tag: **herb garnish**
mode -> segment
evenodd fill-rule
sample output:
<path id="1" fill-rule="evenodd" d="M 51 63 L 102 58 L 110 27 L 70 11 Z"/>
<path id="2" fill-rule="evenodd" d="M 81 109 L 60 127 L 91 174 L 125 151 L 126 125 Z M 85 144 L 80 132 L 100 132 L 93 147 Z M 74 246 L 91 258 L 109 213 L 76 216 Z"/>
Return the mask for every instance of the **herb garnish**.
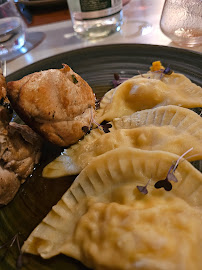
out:
<path id="1" fill-rule="evenodd" d="M 103 98 L 96 98 L 95 101 L 95 108 L 97 111 L 100 107 L 100 103 L 102 99 Z"/>
<path id="2" fill-rule="evenodd" d="M 169 68 L 171 67 L 166 67 L 163 71 L 163 73 L 167 75 L 171 75 L 173 72 L 174 71 Z"/>
<path id="3" fill-rule="evenodd" d="M 161 188 L 163 187 L 166 191 L 170 191 L 172 188 L 172 183 L 171 185 L 170 181 L 178 182 L 178 181 L 174 174 L 179 164 L 179 163 L 184 156 L 192 150 L 193 150 L 193 147 L 191 148 L 181 155 L 178 159 L 175 164 L 172 164 L 172 165 L 169 169 L 168 173 L 165 179 L 164 180 L 160 180 L 155 183 L 154 187 L 157 189 Z"/>
<path id="4" fill-rule="evenodd" d="M 91 129 L 87 126 L 83 126 L 82 129 L 82 130 L 85 134 L 89 134 Z"/>
<path id="5" fill-rule="evenodd" d="M 159 181 L 155 183 L 154 187 L 157 189 L 162 188 L 162 187 L 167 191 L 173 190 L 172 189 L 172 185 L 168 180 L 166 176 L 166 179 L 163 180 L 159 180 Z"/>
<path id="6" fill-rule="evenodd" d="M 95 123 L 100 130 L 104 131 L 104 133 L 108 133 L 110 132 L 109 128 L 110 128 L 113 126 L 109 123 L 105 123 L 101 124 Z M 91 130 L 92 129 L 87 126 L 83 126 L 82 129 L 82 130 L 85 134 L 89 134 Z"/>
<path id="7" fill-rule="evenodd" d="M 92 128 L 91 127 L 92 123 L 94 123 L 97 127 L 100 130 L 105 131 L 103 132 L 108 133 L 111 131 L 108 129 L 112 127 L 112 125 L 106 121 L 104 121 L 100 124 L 96 122 L 93 116 L 92 106 L 91 108 L 91 120 L 89 126 L 84 126 L 83 125 L 82 130 L 85 134 L 89 134 Z"/>
<path id="8" fill-rule="evenodd" d="M 7 254 L 7 253 L 12 246 L 13 246 L 15 242 L 17 243 L 18 251 L 19 251 L 19 255 L 17 259 L 16 264 L 17 269 L 21 268 L 22 266 L 22 253 L 19 242 L 19 233 L 18 233 L 15 235 L 8 241 L 2 245 L 0 246 L 0 250 L 1 249 L 5 248 L 5 251 L 3 255 L 0 260 L 0 262 L 3 261 Z"/>
<path id="9" fill-rule="evenodd" d="M 149 183 L 151 180 L 151 178 L 150 178 L 145 186 L 141 186 L 137 185 L 137 189 L 143 194 L 145 195 L 148 194 L 148 190 L 147 187 Z"/>
<path id="10" fill-rule="evenodd" d="M 73 82 L 75 84 L 79 83 L 78 82 L 78 81 L 75 75 L 74 74 L 70 75 L 72 76 Z"/>
<path id="11" fill-rule="evenodd" d="M 114 87 L 117 87 L 118 86 L 125 81 L 129 79 L 130 78 L 124 77 L 119 77 L 121 76 L 117 73 L 114 73 L 114 80 L 112 82 Z"/>

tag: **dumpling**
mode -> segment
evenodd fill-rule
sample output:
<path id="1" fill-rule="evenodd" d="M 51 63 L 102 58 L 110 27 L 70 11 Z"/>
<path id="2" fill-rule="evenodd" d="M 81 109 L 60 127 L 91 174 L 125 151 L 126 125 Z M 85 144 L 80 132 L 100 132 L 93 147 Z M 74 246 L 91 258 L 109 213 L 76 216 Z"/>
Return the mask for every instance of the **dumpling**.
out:
<path id="1" fill-rule="evenodd" d="M 130 115 L 124 116 L 120 118 L 114 118 L 112 121 L 114 129 L 126 129 L 144 126 L 165 126 L 170 125 L 179 129 L 183 132 L 183 130 L 190 130 L 189 132 L 193 134 L 198 131 L 202 128 L 202 118 L 196 113 L 189 109 L 173 105 L 168 105 L 166 106 L 162 106 L 152 109 L 142 110 L 134 113 Z"/>
<path id="2" fill-rule="evenodd" d="M 43 171 L 43 176 L 49 178 L 58 177 L 68 175 L 77 174 L 97 156 L 116 148 L 128 146 L 131 147 L 148 150 L 161 150 L 171 152 L 180 155 L 193 146 L 193 150 L 188 156 L 193 156 L 189 161 L 202 159 L 202 118 L 198 115 L 190 110 L 172 105 L 164 106 L 153 109 L 139 111 L 129 116 L 125 116 L 121 118 L 115 118 L 111 123 L 112 125 L 111 132 L 106 134 L 97 129 L 92 130 L 90 134 L 86 135 L 84 139 L 70 148 L 64 150 L 64 152 L 57 158 L 46 166 Z"/>
<path id="3" fill-rule="evenodd" d="M 42 175 L 43 177 L 52 178 L 61 177 L 67 175 L 74 175 L 78 174 L 81 170 L 82 169 L 79 163 L 75 162 L 75 158 L 79 156 L 82 152 L 87 150 L 88 146 L 89 145 L 90 145 L 100 137 L 104 132 L 98 129 L 94 129 L 89 133 L 91 134 L 86 135 L 83 140 L 77 141 L 79 142 L 75 144 L 70 147 L 71 148 L 64 149 L 60 156 L 59 156 L 54 160 L 47 165 L 43 170 Z"/>
<path id="4" fill-rule="evenodd" d="M 8 82 L 7 87 L 8 96 L 12 106 L 21 118 L 27 124 L 44 138 L 49 141 L 59 146 L 65 147 L 78 141 L 83 135 L 82 126 L 89 125 L 91 124 L 91 119 L 94 114 L 95 98 L 93 91 L 86 81 L 84 80 L 67 65 L 63 65 L 63 69 L 51 69 L 33 73 L 28 75 L 17 81 Z"/>
<path id="5" fill-rule="evenodd" d="M 97 110 L 96 115 L 96 122 L 100 123 L 105 120 L 110 121 L 116 117 L 120 117 L 131 114 L 137 111 L 153 108 L 158 106 L 169 105 L 175 105 L 188 108 L 202 107 L 202 88 L 191 82 L 188 78 L 181 74 L 175 73 L 170 74 L 172 75 L 162 75 L 162 73 L 154 72 L 148 72 L 147 74 L 139 75 L 132 78 L 124 82 L 120 85 L 114 89 L 110 90 L 103 98 L 100 104 L 100 109 Z"/>
<path id="6" fill-rule="evenodd" d="M 175 270 L 182 269 L 191 269 L 200 270 L 202 263 L 201 253 L 202 229 L 201 223 L 202 217 L 202 174 L 186 161 L 180 162 L 175 174 L 179 182 L 172 184 L 173 188 L 170 192 L 160 189 L 154 189 L 154 182 L 165 178 L 171 165 L 178 159 L 177 155 L 161 151 L 146 151 L 129 148 L 123 148 L 110 151 L 98 157 L 87 166 L 76 179 L 72 185 L 41 223 L 37 226 L 25 242 L 22 248 L 23 252 L 40 255 L 44 258 L 49 258 L 60 253 L 67 255 L 79 260 L 89 267 L 95 269 L 146 269 L 171 269 Z M 147 185 L 148 191 L 147 195 L 142 194 L 136 187 Z"/>

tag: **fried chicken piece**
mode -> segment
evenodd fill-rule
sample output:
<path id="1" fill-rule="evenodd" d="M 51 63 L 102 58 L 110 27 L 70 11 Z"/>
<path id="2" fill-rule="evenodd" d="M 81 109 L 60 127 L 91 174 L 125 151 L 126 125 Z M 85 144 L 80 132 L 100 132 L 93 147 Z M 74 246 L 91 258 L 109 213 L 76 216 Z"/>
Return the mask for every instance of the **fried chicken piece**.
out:
<path id="1" fill-rule="evenodd" d="M 0 145 L 1 149 L 0 162 L 0 204 L 6 204 L 11 201 L 17 192 L 20 186 L 25 180 L 33 171 L 34 167 L 39 161 L 41 153 L 42 140 L 38 135 L 27 126 L 14 123 L 10 123 L 5 129 L 1 129 L 0 134 Z"/>
<path id="2" fill-rule="evenodd" d="M 90 126 L 91 121 L 94 114 L 95 102 L 95 97 L 91 88 L 86 81 L 85 81 L 68 66 L 64 65 L 63 69 L 51 69 L 34 73 L 24 77 L 20 80 L 7 83 L 7 90 L 9 99 L 14 109 L 24 122 L 50 142 L 60 146 L 67 146 L 76 142 L 84 135 L 82 128 L 84 126 Z"/>
<path id="3" fill-rule="evenodd" d="M 18 176 L 22 179 L 26 179 L 33 171 L 34 165 L 38 163 L 41 153 L 42 140 L 32 129 L 25 125 L 21 125 L 13 122 L 8 125 L 8 133 L 7 148 L 1 158 L 4 162 L 4 168 L 14 172 Z"/>
<path id="4" fill-rule="evenodd" d="M 12 116 L 9 102 L 6 96 L 6 84 L 5 79 L 1 73 L 0 76 L 0 98 L 1 102 L 0 107 L 0 204 L 6 205 L 13 199 L 19 188 L 21 183 L 31 174 L 35 166 L 39 161 L 40 156 L 41 152 L 42 140 L 40 136 L 38 135 L 27 126 L 18 124 L 13 122 L 9 122 Z"/>
<path id="5" fill-rule="evenodd" d="M 20 182 L 18 178 L 15 174 L 15 173 L 10 171 L 6 169 L 3 169 L 1 165 L 0 168 L 0 205 L 5 205 L 9 203 L 14 197 L 18 190 L 20 186 Z"/>
<path id="6" fill-rule="evenodd" d="M 7 97 L 6 86 L 6 81 L 4 77 L 1 72 L 1 68 L 0 70 L 0 121 L 1 119 L 0 126 L 0 130 L 2 126 L 3 127 L 7 126 L 11 119 L 12 115 L 12 110 L 11 110 L 9 101 Z"/>

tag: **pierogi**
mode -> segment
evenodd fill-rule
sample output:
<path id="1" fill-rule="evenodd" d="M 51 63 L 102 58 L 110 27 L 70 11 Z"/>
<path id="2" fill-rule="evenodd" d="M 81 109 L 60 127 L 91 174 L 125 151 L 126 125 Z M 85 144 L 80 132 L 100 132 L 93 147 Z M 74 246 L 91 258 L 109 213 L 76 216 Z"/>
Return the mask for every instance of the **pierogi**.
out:
<path id="1" fill-rule="evenodd" d="M 46 259 L 50 258 L 61 253 L 79 260 L 88 267 L 99 270 L 130 270 L 134 269 L 151 270 L 200 270 L 202 263 L 202 174 L 187 161 L 202 160 L 202 118 L 188 108 L 202 107 L 202 88 L 194 84 L 182 74 L 173 73 L 168 75 L 163 72 L 164 68 L 159 61 L 152 64 L 151 72 L 133 77 L 105 94 L 95 115 L 91 120 L 90 126 L 85 126 L 88 132 L 94 122 L 93 129 L 84 138 L 65 150 L 59 157 L 45 167 L 42 176 L 50 178 L 79 174 L 71 186 L 38 226 L 33 231 L 23 245 L 22 251 L 40 256 Z M 109 133 L 105 134 L 100 125 L 105 119 L 111 126 Z M 163 181 L 169 184 L 169 189 L 165 186 L 156 186 Z M 179 157 L 186 152 L 186 159 Z"/>
<path id="2" fill-rule="evenodd" d="M 25 242 L 22 248 L 23 252 L 41 255 L 44 258 L 49 258 L 60 253 L 70 256 L 79 260 L 89 267 L 95 269 L 140 269 L 177 270 L 181 269 L 188 270 L 192 269 L 200 270 L 202 263 L 202 247 L 201 243 L 202 239 L 202 174 L 187 161 L 180 162 L 175 174 L 178 181 L 177 183 L 172 182 L 173 189 L 169 192 L 163 189 L 155 189 L 154 183 L 160 180 L 165 179 L 170 167 L 180 157 L 171 153 L 160 151 L 147 151 L 130 148 L 120 148 L 108 152 L 94 159 L 80 174 L 69 189 L 44 219 L 34 230 Z M 147 186 L 148 191 L 147 195 L 142 194 L 136 186 Z"/>
<path id="3" fill-rule="evenodd" d="M 161 150 L 171 152 L 180 155 L 193 146 L 193 150 L 187 156 L 192 156 L 188 161 L 198 160 L 202 159 L 202 118 L 194 112 L 188 109 L 172 105 L 163 106 L 153 109 L 139 111 L 129 116 L 125 116 L 121 118 L 116 118 L 111 121 L 112 127 L 109 133 L 106 134 L 98 129 L 92 130 L 90 134 L 86 135 L 84 139 L 67 149 L 65 149 L 61 155 L 45 167 L 43 171 L 43 177 L 52 178 L 68 175 L 77 174 L 97 156 L 113 149 L 127 146 L 147 150 Z"/>
<path id="4" fill-rule="evenodd" d="M 100 105 L 100 109 L 97 110 L 95 118 L 97 123 L 100 123 L 105 120 L 110 121 L 117 117 L 121 117 L 125 115 L 129 115 L 137 111 L 153 108 L 158 106 L 169 105 L 175 105 L 187 108 L 202 107 L 202 88 L 191 82 L 188 78 L 181 74 L 175 73 L 170 74 L 172 75 L 166 75 L 161 72 L 148 72 L 147 74 L 139 75 L 127 80 L 117 87 L 111 90 L 106 93 L 101 101 Z"/>

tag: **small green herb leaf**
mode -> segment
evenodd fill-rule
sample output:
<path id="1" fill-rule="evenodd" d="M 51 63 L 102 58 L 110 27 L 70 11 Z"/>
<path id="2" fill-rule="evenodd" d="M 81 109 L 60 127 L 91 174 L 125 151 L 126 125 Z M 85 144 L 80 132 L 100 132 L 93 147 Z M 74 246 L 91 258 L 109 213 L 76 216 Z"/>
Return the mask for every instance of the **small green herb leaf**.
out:
<path id="1" fill-rule="evenodd" d="M 78 82 L 78 81 L 75 75 L 74 74 L 70 75 L 72 76 L 73 82 L 75 84 L 79 83 Z"/>

